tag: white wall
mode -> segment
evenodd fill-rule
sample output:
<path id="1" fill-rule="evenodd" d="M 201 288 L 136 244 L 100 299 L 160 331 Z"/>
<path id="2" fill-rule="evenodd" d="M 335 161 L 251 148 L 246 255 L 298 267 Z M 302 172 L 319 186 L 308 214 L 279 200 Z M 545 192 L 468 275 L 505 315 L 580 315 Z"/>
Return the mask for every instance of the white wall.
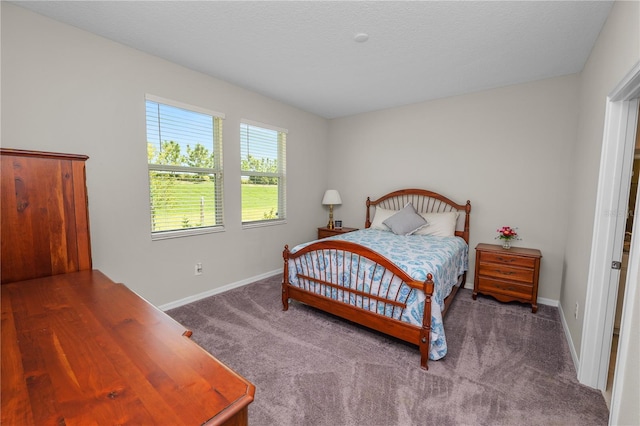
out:
<path id="1" fill-rule="evenodd" d="M 341 192 L 343 203 L 334 214 L 349 226 L 363 226 L 366 196 L 376 198 L 392 190 L 409 187 L 427 188 L 440 193 L 459 203 L 471 200 L 471 248 L 480 243 L 495 243 L 496 229 L 503 225 L 517 226 L 523 239 L 513 245 L 540 249 L 543 255 L 538 297 L 559 300 L 563 269 L 563 256 L 569 210 L 568 197 L 572 146 L 576 136 L 578 91 L 578 75 L 564 77 L 513 86 L 334 120 L 330 121 L 330 149 L 332 153 L 329 172 L 329 184 Z M 468 283 L 472 284 L 475 252 L 471 250 L 472 259 Z"/>
<path id="2" fill-rule="evenodd" d="M 281 252 L 285 243 L 294 244 L 313 238 L 316 228 L 326 220 L 320 201 L 327 182 L 326 170 L 328 125 L 324 119 L 240 88 L 46 18 L 2 1 L 2 70 L 2 147 L 87 154 L 87 182 L 89 195 L 93 265 L 116 281 L 123 282 L 154 304 L 163 304 L 282 268 Z M 145 97 L 147 93 L 225 113 L 224 132 L 225 232 L 152 242 L 150 236 L 149 197 L 146 161 Z M 242 231 L 240 221 L 239 124 L 242 117 L 289 129 L 287 150 L 288 182 L 288 224 Z M 194 276 L 195 262 L 203 262 L 203 276 Z"/>

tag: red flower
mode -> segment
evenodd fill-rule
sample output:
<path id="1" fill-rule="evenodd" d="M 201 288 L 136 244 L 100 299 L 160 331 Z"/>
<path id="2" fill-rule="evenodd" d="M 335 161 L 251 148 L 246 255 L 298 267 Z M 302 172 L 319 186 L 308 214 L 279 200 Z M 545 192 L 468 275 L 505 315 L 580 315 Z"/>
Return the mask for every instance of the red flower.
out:
<path id="1" fill-rule="evenodd" d="M 508 226 L 504 226 L 498 229 L 497 230 L 497 231 L 499 235 L 495 238 L 509 240 L 513 239 L 517 239 L 518 235 L 516 231 L 516 228 L 512 228 Z"/>

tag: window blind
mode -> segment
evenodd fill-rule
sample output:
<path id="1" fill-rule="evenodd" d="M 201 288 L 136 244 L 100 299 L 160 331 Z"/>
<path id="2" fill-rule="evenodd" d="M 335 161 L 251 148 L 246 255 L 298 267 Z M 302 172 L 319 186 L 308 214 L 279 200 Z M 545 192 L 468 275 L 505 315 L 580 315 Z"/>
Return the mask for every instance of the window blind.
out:
<path id="1" fill-rule="evenodd" d="M 222 167 L 222 115 L 201 109 L 147 95 L 146 102 L 147 145 L 150 192 L 150 203 L 152 235 L 193 233 L 198 230 L 223 226 Z"/>
<path id="2" fill-rule="evenodd" d="M 286 216 L 286 144 L 287 130 L 276 127 L 243 119 L 240 126 L 242 209 L 242 224 L 266 223 L 284 220 Z"/>

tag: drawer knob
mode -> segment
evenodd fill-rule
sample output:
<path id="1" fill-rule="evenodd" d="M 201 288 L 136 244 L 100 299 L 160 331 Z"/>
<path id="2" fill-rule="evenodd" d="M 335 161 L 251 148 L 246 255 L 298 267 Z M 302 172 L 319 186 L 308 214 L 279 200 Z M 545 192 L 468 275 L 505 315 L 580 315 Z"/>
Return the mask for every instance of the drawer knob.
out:
<path id="1" fill-rule="evenodd" d="M 512 262 L 516 260 L 513 258 L 508 258 L 498 257 L 498 260 L 502 262 Z"/>

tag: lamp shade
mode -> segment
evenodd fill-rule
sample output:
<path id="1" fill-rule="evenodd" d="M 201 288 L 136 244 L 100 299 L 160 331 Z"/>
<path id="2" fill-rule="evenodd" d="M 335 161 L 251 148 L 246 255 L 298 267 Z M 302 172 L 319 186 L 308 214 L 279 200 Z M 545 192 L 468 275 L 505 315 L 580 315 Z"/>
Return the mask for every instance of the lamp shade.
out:
<path id="1" fill-rule="evenodd" d="M 338 191 L 336 190 L 330 189 L 325 192 L 322 202 L 323 205 L 339 205 L 342 203 L 340 195 Z"/>

